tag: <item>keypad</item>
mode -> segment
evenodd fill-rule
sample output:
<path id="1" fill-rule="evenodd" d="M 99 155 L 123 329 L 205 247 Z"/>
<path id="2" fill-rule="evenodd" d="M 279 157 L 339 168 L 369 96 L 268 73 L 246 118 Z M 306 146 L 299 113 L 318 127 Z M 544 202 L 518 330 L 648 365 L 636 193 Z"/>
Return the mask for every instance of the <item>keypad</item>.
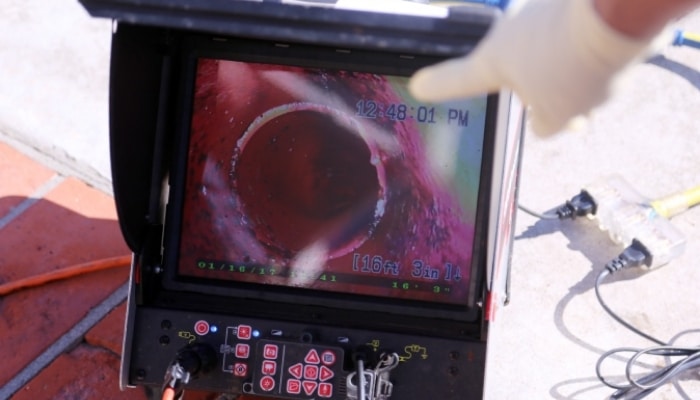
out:
<path id="1" fill-rule="evenodd" d="M 267 394 L 296 399 L 325 398 L 332 399 L 337 390 L 338 381 L 342 376 L 341 363 L 336 362 L 343 356 L 343 349 L 334 347 L 296 343 L 290 343 L 266 340 L 260 340 L 256 345 L 255 354 L 252 369 L 254 392 Z"/>

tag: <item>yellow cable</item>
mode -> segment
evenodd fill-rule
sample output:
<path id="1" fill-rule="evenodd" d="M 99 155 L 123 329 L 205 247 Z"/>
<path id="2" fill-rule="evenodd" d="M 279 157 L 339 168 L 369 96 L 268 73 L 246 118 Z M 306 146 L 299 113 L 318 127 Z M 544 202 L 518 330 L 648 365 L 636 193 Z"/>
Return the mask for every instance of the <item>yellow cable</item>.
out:
<path id="1" fill-rule="evenodd" d="M 658 214 L 666 218 L 669 218 L 678 214 L 700 203 L 700 185 L 689 190 L 679 193 L 657 200 L 651 202 L 651 205 Z"/>
<path id="2" fill-rule="evenodd" d="M 684 30 L 683 34 L 683 38 L 685 39 L 694 41 L 700 43 L 700 34 L 692 32 L 685 32 Z"/>

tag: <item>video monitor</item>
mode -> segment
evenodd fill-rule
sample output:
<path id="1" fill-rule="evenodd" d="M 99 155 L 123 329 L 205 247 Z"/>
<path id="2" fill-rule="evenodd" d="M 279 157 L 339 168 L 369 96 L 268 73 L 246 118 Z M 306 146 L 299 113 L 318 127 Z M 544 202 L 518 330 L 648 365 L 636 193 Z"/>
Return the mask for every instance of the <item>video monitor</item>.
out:
<path id="1" fill-rule="evenodd" d="M 487 96 L 439 104 L 421 103 L 408 94 L 408 73 L 378 73 L 367 70 L 289 62 L 213 52 L 201 52 L 192 57 L 190 99 L 186 112 L 187 124 L 182 146 L 187 164 L 182 170 L 184 185 L 179 189 L 178 225 L 172 261 L 176 266 L 173 281 L 226 295 L 242 293 L 252 297 L 279 293 L 392 301 L 412 302 L 438 307 L 465 308 L 473 303 L 478 290 L 478 253 L 483 245 L 483 224 L 478 222 L 485 185 L 483 171 L 489 104 Z"/>

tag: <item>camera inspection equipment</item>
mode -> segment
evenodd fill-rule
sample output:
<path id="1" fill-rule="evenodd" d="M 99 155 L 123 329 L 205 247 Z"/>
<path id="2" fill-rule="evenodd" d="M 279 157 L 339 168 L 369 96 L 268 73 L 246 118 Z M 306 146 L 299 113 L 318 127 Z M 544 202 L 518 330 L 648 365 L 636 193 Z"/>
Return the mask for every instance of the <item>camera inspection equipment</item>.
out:
<path id="1" fill-rule="evenodd" d="M 174 399 L 189 387 L 244 398 L 249 395 L 286 399 L 457 399 L 482 398 L 489 322 L 507 298 L 509 258 L 517 188 L 523 108 L 509 92 L 438 104 L 419 103 L 407 91 L 408 77 L 421 67 L 469 52 L 488 30 L 499 9 L 473 5 L 448 8 L 412 4 L 405 12 L 367 11 L 327 2 L 174 1 L 80 0 L 91 15 L 114 19 L 110 85 L 110 140 L 114 193 L 122 233 L 134 256 L 121 373 L 122 386 L 149 386 Z"/>

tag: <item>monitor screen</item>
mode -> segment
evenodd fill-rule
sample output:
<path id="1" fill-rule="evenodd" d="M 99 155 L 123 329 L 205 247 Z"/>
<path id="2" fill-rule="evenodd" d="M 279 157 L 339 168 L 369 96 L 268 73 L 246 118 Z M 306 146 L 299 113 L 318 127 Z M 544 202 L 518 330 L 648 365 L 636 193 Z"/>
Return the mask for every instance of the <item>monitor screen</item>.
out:
<path id="1" fill-rule="evenodd" d="M 466 305 L 473 291 L 475 234 L 486 121 L 487 96 L 435 105 L 418 102 L 408 93 L 406 77 L 324 68 L 314 68 L 199 57 L 196 63 L 177 261 L 177 277 L 211 280 L 237 287 L 276 288 L 418 301 L 436 304 Z"/>

